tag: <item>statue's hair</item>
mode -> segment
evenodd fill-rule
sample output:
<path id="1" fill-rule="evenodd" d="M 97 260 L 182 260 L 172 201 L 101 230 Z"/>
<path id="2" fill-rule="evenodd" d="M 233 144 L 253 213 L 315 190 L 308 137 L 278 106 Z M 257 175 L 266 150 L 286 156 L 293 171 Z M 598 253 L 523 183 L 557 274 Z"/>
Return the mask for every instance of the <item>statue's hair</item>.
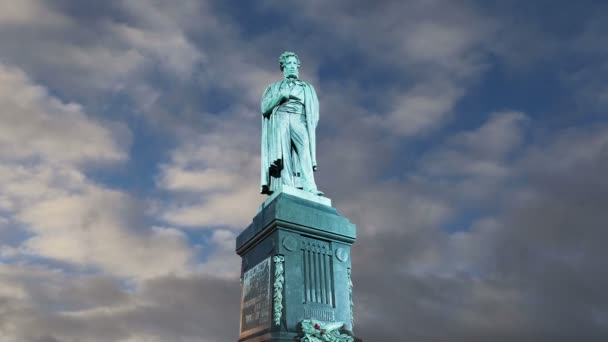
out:
<path id="1" fill-rule="evenodd" d="M 298 65 L 300 65 L 300 61 L 299 57 L 296 53 L 288 51 L 286 51 L 279 56 L 280 70 L 283 71 L 284 67 L 284 63 L 285 63 L 288 57 L 295 57 L 298 63 Z"/>

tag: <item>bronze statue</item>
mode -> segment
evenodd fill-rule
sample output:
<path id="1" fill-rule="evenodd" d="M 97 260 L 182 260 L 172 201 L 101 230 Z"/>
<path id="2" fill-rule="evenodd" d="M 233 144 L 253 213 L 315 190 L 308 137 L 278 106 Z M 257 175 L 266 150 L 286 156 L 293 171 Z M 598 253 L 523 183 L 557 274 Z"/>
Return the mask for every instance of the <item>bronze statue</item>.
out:
<path id="1" fill-rule="evenodd" d="M 289 186 L 301 189 L 317 195 L 324 195 L 316 187 L 313 171 L 317 169 L 316 156 L 316 140 L 315 131 L 319 117 L 319 109 L 318 98 L 312 85 L 299 79 L 300 59 L 294 52 L 284 52 L 279 59 L 281 69 L 285 79 L 271 84 L 264 93 L 261 104 L 262 122 L 262 137 L 261 148 L 262 152 L 261 169 L 261 193 L 269 195 L 285 186 Z"/>

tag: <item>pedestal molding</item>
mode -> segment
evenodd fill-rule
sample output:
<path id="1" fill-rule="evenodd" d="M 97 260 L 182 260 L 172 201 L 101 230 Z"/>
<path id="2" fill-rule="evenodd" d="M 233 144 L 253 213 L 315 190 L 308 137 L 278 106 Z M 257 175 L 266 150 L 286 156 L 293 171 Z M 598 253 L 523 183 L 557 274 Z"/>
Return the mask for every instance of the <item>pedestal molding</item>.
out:
<path id="1" fill-rule="evenodd" d="M 322 230 L 315 228 L 277 219 L 258 232 L 257 234 L 246 242 L 242 244 L 242 246 L 236 250 L 237 254 L 242 256 L 244 254 L 258 243 L 271 234 L 279 227 L 286 230 L 294 232 L 308 234 L 313 236 L 317 236 L 351 245 L 356 239 L 352 237 L 334 233 L 326 230 Z"/>

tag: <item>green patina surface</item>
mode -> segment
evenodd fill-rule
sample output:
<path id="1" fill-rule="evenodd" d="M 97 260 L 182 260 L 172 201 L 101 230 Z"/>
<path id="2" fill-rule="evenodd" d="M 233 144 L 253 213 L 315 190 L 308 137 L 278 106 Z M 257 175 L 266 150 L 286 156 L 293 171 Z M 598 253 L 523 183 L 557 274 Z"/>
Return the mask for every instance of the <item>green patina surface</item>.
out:
<path id="1" fill-rule="evenodd" d="M 351 261 L 350 256 L 350 248 L 356 237 L 355 226 L 337 212 L 335 208 L 285 193 L 279 193 L 272 201 L 264 206 L 245 230 L 237 237 L 236 250 L 242 258 L 242 274 L 271 257 L 273 261 L 273 275 L 271 300 L 273 304 L 273 325 L 249 334 L 241 335 L 240 341 L 279 341 L 303 338 L 302 323 L 306 320 L 313 320 L 325 324 L 339 322 L 345 331 L 352 331 L 352 284 L 350 278 Z M 343 336 L 338 339 L 317 341 L 350 341 Z M 342 334 L 331 333 L 324 338 L 333 338 Z M 308 341 L 316 341 L 317 336 L 309 335 Z"/>
<path id="2" fill-rule="evenodd" d="M 307 342 L 352 342 L 353 311 L 350 249 L 356 238 L 356 226 L 340 215 L 316 185 L 313 173 L 317 169 L 315 132 L 319 119 L 319 103 L 313 86 L 299 79 L 300 59 L 294 52 L 284 52 L 279 59 L 284 79 L 271 84 L 264 92 L 261 103 L 262 130 L 261 149 L 261 193 L 271 195 L 260 207 L 252 222 L 236 239 L 236 251 L 242 258 L 241 276 L 243 280 L 240 342 L 302 341 Z M 272 271 L 267 269 L 272 259 Z M 270 324 L 270 311 L 274 325 Z M 271 301 L 272 310 L 267 306 Z"/>
<path id="3" fill-rule="evenodd" d="M 316 136 L 315 132 L 319 119 L 319 102 L 315 91 L 312 85 L 299 79 L 300 58 L 293 52 L 285 52 L 280 57 L 280 67 L 283 72 L 284 79 L 269 85 L 263 95 L 261 103 L 262 130 L 261 149 L 261 193 L 270 195 L 274 192 L 279 191 L 282 185 L 299 188 L 316 195 L 322 195 L 315 183 L 313 172 L 317 170 L 316 153 Z"/>
<path id="4" fill-rule="evenodd" d="M 274 303 L 274 317 L 275 325 L 280 326 L 281 322 L 283 307 L 283 291 L 285 278 L 284 277 L 284 269 L 283 265 L 284 261 L 284 256 L 276 255 L 273 259 L 275 264 L 274 279 L 274 290 L 273 295 Z"/>

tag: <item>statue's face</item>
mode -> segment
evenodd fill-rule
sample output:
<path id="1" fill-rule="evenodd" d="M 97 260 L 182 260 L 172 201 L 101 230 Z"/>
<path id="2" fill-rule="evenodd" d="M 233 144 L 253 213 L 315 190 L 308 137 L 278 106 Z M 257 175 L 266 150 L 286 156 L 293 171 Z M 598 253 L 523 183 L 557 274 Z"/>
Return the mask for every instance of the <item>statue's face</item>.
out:
<path id="1" fill-rule="evenodd" d="M 299 64 L 297 59 L 293 56 L 288 56 L 290 57 L 287 57 L 283 65 L 283 69 L 284 77 L 286 78 L 293 77 L 298 78 L 299 76 Z"/>

